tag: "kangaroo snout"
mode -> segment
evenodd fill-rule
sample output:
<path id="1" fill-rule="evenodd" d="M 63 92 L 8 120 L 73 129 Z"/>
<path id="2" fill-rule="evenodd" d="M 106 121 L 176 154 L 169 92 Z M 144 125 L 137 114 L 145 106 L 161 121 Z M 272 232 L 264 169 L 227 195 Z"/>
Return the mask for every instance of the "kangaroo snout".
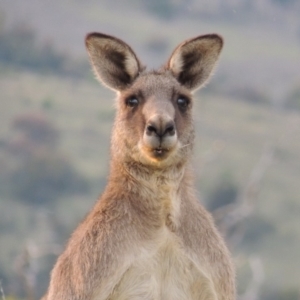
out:
<path id="1" fill-rule="evenodd" d="M 148 121 L 145 131 L 146 129 L 146 134 L 149 136 L 156 136 L 162 139 L 163 138 L 166 136 L 172 136 L 176 133 L 174 121 L 162 122 L 164 121 L 159 122 L 151 120 L 150 121 Z"/>
<path id="2" fill-rule="evenodd" d="M 155 114 L 154 116 L 149 118 L 146 124 L 144 131 L 143 143 L 147 150 L 148 154 L 153 157 L 160 158 L 166 158 L 168 153 L 170 153 L 172 149 L 174 149 L 177 143 L 177 138 L 175 122 L 168 116 L 159 114 Z"/>

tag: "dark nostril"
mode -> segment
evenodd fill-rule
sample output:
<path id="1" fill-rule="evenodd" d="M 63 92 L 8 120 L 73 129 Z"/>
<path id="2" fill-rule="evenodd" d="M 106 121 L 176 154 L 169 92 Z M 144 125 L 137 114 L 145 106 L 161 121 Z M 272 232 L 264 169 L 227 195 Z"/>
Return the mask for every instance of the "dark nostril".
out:
<path id="1" fill-rule="evenodd" d="M 166 135 L 170 135 L 171 136 L 175 134 L 175 126 L 174 122 L 168 122 L 168 123 L 161 127 L 161 128 L 156 126 L 156 124 L 150 123 L 150 124 L 146 126 L 146 134 L 150 136 L 152 135 L 156 135 L 157 136 L 162 137 Z"/>
<path id="2" fill-rule="evenodd" d="M 155 126 L 151 125 L 148 125 L 146 129 L 147 129 L 147 134 L 151 135 L 152 133 L 157 134 L 157 130 Z"/>
<path id="3" fill-rule="evenodd" d="M 165 130 L 164 134 L 168 133 L 170 135 L 174 135 L 175 133 L 175 127 L 173 123 L 168 125 L 167 126 Z"/>

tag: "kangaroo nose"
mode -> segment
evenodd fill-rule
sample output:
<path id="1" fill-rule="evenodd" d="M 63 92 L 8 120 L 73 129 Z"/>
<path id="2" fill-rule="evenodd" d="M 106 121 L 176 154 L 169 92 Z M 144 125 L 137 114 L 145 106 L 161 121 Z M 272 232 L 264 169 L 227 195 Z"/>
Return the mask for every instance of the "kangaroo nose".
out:
<path id="1" fill-rule="evenodd" d="M 165 123 L 161 122 L 155 122 L 149 121 L 146 127 L 146 134 L 150 136 L 153 135 L 155 135 L 161 138 L 167 135 L 171 136 L 175 134 L 175 125 L 173 121 L 169 121 Z"/>

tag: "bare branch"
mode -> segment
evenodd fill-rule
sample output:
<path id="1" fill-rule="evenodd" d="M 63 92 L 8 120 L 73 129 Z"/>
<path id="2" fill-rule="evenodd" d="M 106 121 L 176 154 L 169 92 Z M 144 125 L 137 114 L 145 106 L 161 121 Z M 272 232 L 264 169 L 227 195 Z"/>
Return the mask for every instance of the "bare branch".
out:
<path id="1" fill-rule="evenodd" d="M 219 208 L 212 212 L 215 218 L 221 229 L 225 233 L 227 233 L 235 226 L 251 214 L 256 203 L 262 180 L 266 171 L 272 162 L 274 154 L 274 148 L 270 144 L 266 144 L 264 148 L 261 156 L 258 162 L 254 167 L 244 188 L 239 192 L 235 202 L 224 206 Z"/>
<path id="2" fill-rule="evenodd" d="M 2 286 L 2 281 L 0 281 L 0 291 L 2 300 L 6 300 L 5 294 Z"/>
<path id="3" fill-rule="evenodd" d="M 259 292 L 263 283 L 265 279 L 265 276 L 263 264 L 259 256 L 253 256 L 249 258 L 249 263 L 252 273 L 252 279 L 243 295 L 239 297 L 239 300 L 256 300 L 260 299 L 260 297 Z"/>
<path id="4" fill-rule="evenodd" d="M 15 268 L 17 273 L 21 280 L 25 290 L 26 294 L 26 300 L 35 300 L 35 293 L 37 280 L 37 276 L 39 271 L 39 267 L 37 263 L 37 259 L 51 254 L 56 255 L 60 254 L 62 249 L 60 245 L 54 244 L 48 245 L 43 248 L 38 246 L 33 242 L 29 241 L 24 249 L 16 259 L 15 262 Z"/>

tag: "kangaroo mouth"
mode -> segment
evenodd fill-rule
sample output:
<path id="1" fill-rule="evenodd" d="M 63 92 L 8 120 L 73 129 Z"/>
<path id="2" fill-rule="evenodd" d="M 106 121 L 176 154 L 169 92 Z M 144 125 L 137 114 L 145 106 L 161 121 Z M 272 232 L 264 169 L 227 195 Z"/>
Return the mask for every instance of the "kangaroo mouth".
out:
<path id="1" fill-rule="evenodd" d="M 158 147 L 159 148 L 155 148 L 153 151 L 155 157 L 161 158 L 167 155 L 170 150 L 171 149 L 167 148 Z"/>

